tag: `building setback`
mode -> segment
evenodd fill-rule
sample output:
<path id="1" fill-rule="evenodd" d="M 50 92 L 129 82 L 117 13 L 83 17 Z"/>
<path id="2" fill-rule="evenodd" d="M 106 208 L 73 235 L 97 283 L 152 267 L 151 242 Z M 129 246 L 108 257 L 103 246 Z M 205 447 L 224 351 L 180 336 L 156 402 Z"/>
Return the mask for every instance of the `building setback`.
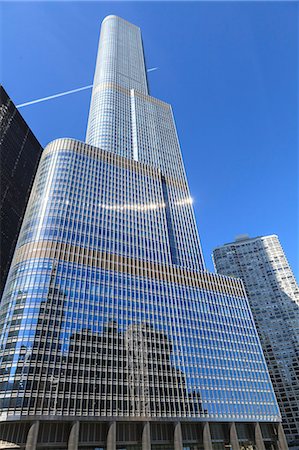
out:
<path id="1" fill-rule="evenodd" d="M 0 317 L 2 358 L 0 369 L 2 450 L 16 444 L 27 450 L 55 448 L 73 450 L 104 448 L 166 449 L 201 448 L 209 450 L 226 446 L 265 449 L 286 449 L 279 411 L 242 281 L 209 273 L 205 270 L 189 191 L 170 105 L 149 95 L 140 28 L 116 16 L 108 16 L 103 20 L 91 102 L 86 143 L 68 139 L 59 139 L 49 144 L 43 153 L 4 293 Z"/>
<path id="2" fill-rule="evenodd" d="M 0 253 L 1 257 L 0 264 L 0 300 L 2 295 L 11 262 L 27 204 L 42 150 L 41 146 L 11 100 L 2 86 L 0 84 L 0 166 L 1 170 L 0 185 Z"/>
<path id="3" fill-rule="evenodd" d="M 295 447 L 299 448 L 299 289 L 277 236 L 272 235 L 254 238 L 242 236 L 233 243 L 227 244 L 214 250 L 213 255 L 215 266 L 219 274 L 238 277 L 243 280 L 257 328 L 273 385 L 282 416 L 284 429 L 290 448 Z"/>

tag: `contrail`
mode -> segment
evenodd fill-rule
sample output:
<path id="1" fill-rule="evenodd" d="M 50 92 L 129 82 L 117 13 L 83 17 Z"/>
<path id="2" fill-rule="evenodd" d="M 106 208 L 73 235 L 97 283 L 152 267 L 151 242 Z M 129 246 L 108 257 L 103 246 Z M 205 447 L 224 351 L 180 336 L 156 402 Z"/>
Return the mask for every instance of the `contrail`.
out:
<path id="1" fill-rule="evenodd" d="M 93 87 L 93 85 L 90 85 L 71 90 L 56 94 L 46 97 L 34 100 L 24 103 L 17 105 L 17 108 L 19 108 L 41 102 L 55 98 L 70 94 L 84 90 L 89 89 Z"/>
<path id="2" fill-rule="evenodd" d="M 89 85 L 83 87 L 67 91 L 49 96 L 42 98 L 23 103 L 16 106 L 17 108 L 21 108 L 27 106 L 45 101 L 59 97 L 67 95 L 78 92 L 84 90 L 89 89 L 93 87 L 93 85 Z M 147 72 L 151 72 L 157 70 L 158 68 L 159 67 L 154 67 L 149 69 L 148 68 Z"/>

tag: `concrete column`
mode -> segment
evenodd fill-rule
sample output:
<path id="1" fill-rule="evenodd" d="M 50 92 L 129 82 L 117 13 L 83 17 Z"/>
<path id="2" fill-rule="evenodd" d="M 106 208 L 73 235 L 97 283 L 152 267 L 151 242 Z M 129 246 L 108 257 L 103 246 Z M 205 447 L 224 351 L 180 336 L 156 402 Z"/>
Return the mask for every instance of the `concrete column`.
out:
<path id="1" fill-rule="evenodd" d="M 182 432 L 181 428 L 181 424 L 180 422 L 176 422 L 174 426 L 174 450 L 181 450 L 183 449 Z"/>
<path id="2" fill-rule="evenodd" d="M 111 422 L 109 425 L 107 436 L 107 450 L 116 450 L 116 422 L 114 421 L 115 422 Z"/>
<path id="3" fill-rule="evenodd" d="M 151 450 L 151 437 L 150 422 L 146 422 L 143 424 L 142 435 L 142 450 Z"/>
<path id="4" fill-rule="evenodd" d="M 25 450 L 36 450 L 37 441 L 38 437 L 39 425 L 39 421 L 36 421 L 32 423 L 29 429 L 27 437 Z"/>
<path id="5" fill-rule="evenodd" d="M 285 435 L 283 428 L 281 423 L 279 423 L 277 428 L 278 434 L 278 442 L 280 450 L 288 450 L 288 446 Z"/>
<path id="6" fill-rule="evenodd" d="M 234 422 L 232 422 L 229 427 L 230 437 L 230 443 L 232 450 L 239 450 L 240 448 L 240 447 L 237 434 L 236 426 Z"/>
<path id="7" fill-rule="evenodd" d="M 80 423 L 81 422 L 77 421 L 72 424 L 69 436 L 68 443 L 68 450 L 78 450 L 79 436 Z"/>
<path id="8" fill-rule="evenodd" d="M 212 450 L 212 443 L 210 431 L 209 422 L 205 422 L 203 428 L 203 442 L 204 450 Z"/>
<path id="9" fill-rule="evenodd" d="M 261 430 L 259 422 L 256 422 L 255 425 L 255 442 L 257 450 L 265 450 L 265 447 Z"/>

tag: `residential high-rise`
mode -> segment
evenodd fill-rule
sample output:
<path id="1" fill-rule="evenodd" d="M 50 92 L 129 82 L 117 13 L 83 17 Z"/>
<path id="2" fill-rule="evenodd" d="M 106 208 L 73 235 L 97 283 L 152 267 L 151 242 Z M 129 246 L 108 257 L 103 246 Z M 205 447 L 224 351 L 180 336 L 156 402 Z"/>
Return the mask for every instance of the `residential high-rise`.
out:
<path id="1" fill-rule="evenodd" d="M 42 150 L 41 146 L 11 100 L 2 86 L 0 86 L 0 167 L 1 171 L 0 184 L 0 298 L 1 298 L 8 272 L 10 266 L 26 207 Z"/>
<path id="2" fill-rule="evenodd" d="M 87 144 L 66 138 L 49 143 L 43 153 L 3 297 L 0 319 L 2 328 L 1 346 L 2 356 L 0 368 L 2 449 L 10 448 L 11 443 L 26 446 L 26 450 L 58 448 L 72 450 L 107 448 L 163 449 L 202 448 L 208 450 L 229 445 L 235 450 L 241 445 L 248 448 L 286 448 L 280 421 L 280 415 L 251 313 L 241 281 L 209 273 L 205 271 L 186 178 L 170 105 L 148 95 L 140 29 L 117 16 L 108 16 L 103 21 L 88 125 Z"/>
<path id="3" fill-rule="evenodd" d="M 277 236 L 273 235 L 253 238 L 244 235 L 239 237 L 235 242 L 225 245 L 214 250 L 213 254 L 215 266 L 219 274 L 238 277 L 243 280 L 255 321 L 273 385 L 282 416 L 284 429 L 289 446 L 299 448 L 299 288 Z"/>

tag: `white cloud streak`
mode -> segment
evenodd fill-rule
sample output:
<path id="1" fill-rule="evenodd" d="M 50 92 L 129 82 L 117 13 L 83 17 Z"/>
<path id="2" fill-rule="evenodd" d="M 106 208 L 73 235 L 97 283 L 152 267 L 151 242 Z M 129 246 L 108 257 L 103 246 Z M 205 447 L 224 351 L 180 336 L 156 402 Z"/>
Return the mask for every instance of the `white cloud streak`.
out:
<path id="1" fill-rule="evenodd" d="M 42 102 L 53 99 L 59 97 L 67 95 L 78 92 L 84 90 L 92 88 L 93 85 L 89 85 L 83 87 L 67 91 L 49 96 L 34 100 L 17 105 L 17 108 L 19 108 Z"/>
<path id="2" fill-rule="evenodd" d="M 75 93 L 81 91 L 89 89 L 93 87 L 93 85 L 89 85 L 87 86 L 86 86 L 67 91 L 65 91 L 61 93 L 53 94 L 53 95 L 41 98 L 27 102 L 17 105 L 17 108 L 20 108 L 49 100 L 67 95 Z M 154 67 L 149 69 L 148 68 L 147 72 L 151 72 L 157 70 L 158 68 L 159 67 Z"/>

